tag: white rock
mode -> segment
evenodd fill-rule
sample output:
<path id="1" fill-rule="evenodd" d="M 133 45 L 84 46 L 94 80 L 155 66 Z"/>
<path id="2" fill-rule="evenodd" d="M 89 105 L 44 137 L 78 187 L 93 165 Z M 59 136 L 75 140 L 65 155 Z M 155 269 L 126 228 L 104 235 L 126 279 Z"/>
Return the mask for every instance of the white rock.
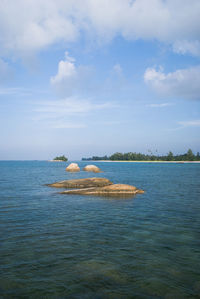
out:
<path id="1" fill-rule="evenodd" d="M 66 169 L 66 171 L 71 172 L 79 172 L 80 170 L 80 169 L 77 163 L 71 163 Z"/>

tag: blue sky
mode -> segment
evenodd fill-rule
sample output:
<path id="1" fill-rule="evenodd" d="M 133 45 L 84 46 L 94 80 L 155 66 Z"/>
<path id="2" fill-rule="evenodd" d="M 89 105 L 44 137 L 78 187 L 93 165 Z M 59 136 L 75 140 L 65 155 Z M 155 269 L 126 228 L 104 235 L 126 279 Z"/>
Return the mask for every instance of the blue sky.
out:
<path id="1" fill-rule="evenodd" d="M 0 140 L 0 159 L 50 159 L 59 154 L 64 154 L 72 160 L 93 155 L 108 155 L 117 151 L 126 152 L 133 151 L 146 153 L 149 149 L 153 152 L 164 154 L 170 150 L 176 153 L 184 153 L 190 147 L 195 153 L 200 150 L 200 0 L 194 0 L 109 0 L 60 0 L 56 1 L 52 0 L 19 0 L 16 7 L 16 0 L 6 1 L 0 0 L 0 123 L 1 127 Z"/>

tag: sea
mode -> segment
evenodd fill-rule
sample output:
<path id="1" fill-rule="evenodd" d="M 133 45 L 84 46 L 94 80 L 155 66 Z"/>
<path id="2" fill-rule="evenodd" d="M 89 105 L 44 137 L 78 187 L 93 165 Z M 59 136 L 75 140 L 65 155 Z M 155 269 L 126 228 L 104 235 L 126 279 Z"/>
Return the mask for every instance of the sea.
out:
<path id="1" fill-rule="evenodd" d="M 47 161 L 0 161 L 0 298 L 63 298 L 76 299 L 161 298 L 173 299 L 200 298 L 200 164 L 153 163 L 83 162 L 78 162 L 81 169 L 80 173 L 69 173 L 64 170 L 69 163 L 59 162 L 52 163 Z M 61 180 L 94 177 L 105 177 L 116 183 L 130 184 L 146 191 L 144 194 L 139 194 L 131 198 L 87 196 L 59 194 L 59 189 L 47 187 L 46 184 Z M 86 164 L 94 164 L 100 167 L 104 172 L 96 174 L 88 173 L 82 170 Z"/>

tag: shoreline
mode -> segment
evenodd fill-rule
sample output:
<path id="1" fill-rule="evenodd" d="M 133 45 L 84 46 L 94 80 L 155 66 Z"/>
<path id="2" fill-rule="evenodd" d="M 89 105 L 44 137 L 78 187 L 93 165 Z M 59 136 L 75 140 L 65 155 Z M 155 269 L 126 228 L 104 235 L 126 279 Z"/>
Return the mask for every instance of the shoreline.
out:
<path id="1" fill-rule="evenodd" d="M 68 161 L 58 160 L 48 160 L 48 162 L 66 162 Z"/>
<path id="2" fill-rule="evenodd" d="M 200 161 L 128 161 L 122 160 L 118 161 L 106 160 L 92 160 L 88 161 L 81 161 L 84 162 L 109 162 L 107 163 L 111 162 L 111 163 L 115 162 L 124 163 L 122 162 L 126 163 L 124 162 L 133 163 L 170 163 L 185 164 L 191 164 L 191 163 L 193 164 L 200 163 Z"/>

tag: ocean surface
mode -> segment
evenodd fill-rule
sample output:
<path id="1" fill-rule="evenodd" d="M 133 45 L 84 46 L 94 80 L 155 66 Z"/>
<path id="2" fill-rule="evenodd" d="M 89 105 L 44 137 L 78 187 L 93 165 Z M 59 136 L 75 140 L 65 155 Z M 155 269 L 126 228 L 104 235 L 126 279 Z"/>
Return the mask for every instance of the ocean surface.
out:
<path id="1" fill-rule="evenodd" d="M 0 298 L 78 298 L 82 299 L 155 298 L 171 298 L 175 299 L 194 298 L 200 298 L 200 164 L 122 163 L 110 163 L 106 162 L 92 163 L 100 167 L 105 173 L 91 174 L 82 171 L 78 173 L 66 173 L 65 168 L 67 163 L 53 163 L 42 161 L 0 161 Z M 110 198 L 93 196 L 65 195 L 58 194 L 59 190 L 45 186 L 44 184 L 66 179 L 84 178 L 93 176 L 105 177 L 117 183 L 133 184 L 137 187 L 146 190 L 145 194 L 140 194 L 132 198 Z M 78 162 L 81 168 L 90 163 L 86 162 Z"/>

